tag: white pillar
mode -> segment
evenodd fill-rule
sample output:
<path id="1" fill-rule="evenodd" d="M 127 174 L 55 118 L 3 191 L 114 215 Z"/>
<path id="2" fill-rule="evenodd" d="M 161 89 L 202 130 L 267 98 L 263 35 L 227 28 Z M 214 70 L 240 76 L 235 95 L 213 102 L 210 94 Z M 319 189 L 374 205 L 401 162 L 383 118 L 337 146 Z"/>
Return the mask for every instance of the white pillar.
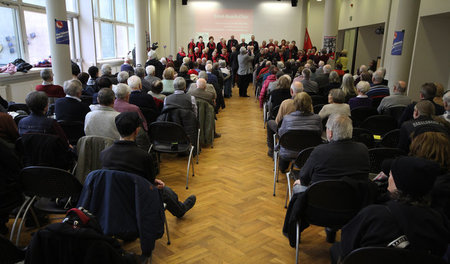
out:
<path id="1" fill-rule="evenodd" d="M 134 22 L 135 28 L 136 55 L 136 65 L 138 64 L 145 65 L 147 58 L 146 33 L 147 28 L 148 30 L 148 20 L 147 9 L 148 11 L 147 4 L 147 0 L 135 0 L 135 18 Z"/>
<path id="2" fill-rule="evenodd" d="M 55 19 L 59 20 L 63 20 L 67 21 L 67 17 L 66 6 L 65 1 L 57 0 L 47 0 L 46 3 L 47 23 L 48 27 L 50 48 L 51 53 L 52 65 L 52 69 L 54 76 L 54 84 L 63 85 L 64 81 L 72 79 L 71 66 L 70 49 L 69 45 L 65 44 L 56 44 L 55 24 Z"/>
<path id="3" fill-rule="evenodd" d="M 309 10 L 309 0 L 301 0 L 301 15 L 299 27 L 300 27 L 300 38 L 298 44 L 297 42 L 297 46 L 299 49 L 303 49 L 303 48 L 305 37 L 306 27 L 307 29 L 308 23 L 307 25 Z"/>
<path id="4" fill-rule="evenodd" d="M 324 23 L 322 43 L 322 48 L 324 47 L 325 37 L 329 36 L 336 37 L 337 37 L 338 31 L 339 16 L 340 0 L 325 0 L 324 17 Z"/>
<path id="5" fill-rule="evenodd" d="M 175 58 L 176 56 L 177 50 L 178 50 L 176 46 L 177 41 L 176 40 L 176 0 L 170 0 L 170 43 L 169 54 L 166 55 L 172 54 Z"/>
<path id="6" fill-rule="evenodd" d="M 390 14 L 395 17 L 395 18 L 392 34 L 396 31 L 400 31 L 404 30 L 404 36 L 402 50 L 402 55 L 391 55 L 392 45 L 394 43 L 386 43 L 386 53 L 390 60 L 388 67 L 387 65 L 389 85 L 391 86 L 400 80 L 408 82 L 411 65 L 411 61 L 415 38 L 419 9 L 420 5 L 420 1 L 399 0 L 398 11 L 396 14 Z"/>

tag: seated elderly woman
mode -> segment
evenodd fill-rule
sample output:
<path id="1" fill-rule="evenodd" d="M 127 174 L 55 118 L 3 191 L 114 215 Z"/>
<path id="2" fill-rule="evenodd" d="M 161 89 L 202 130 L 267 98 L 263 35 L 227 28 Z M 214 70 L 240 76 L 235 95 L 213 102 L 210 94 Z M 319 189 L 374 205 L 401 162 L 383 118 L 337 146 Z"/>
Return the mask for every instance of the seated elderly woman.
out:
<path id="1" fill-rule="evenodd" d="M 163 85 L 163 89 L 162 93 L 165 94 L 171 94 L 174 92 L 174 88 L 173 84 L 175 76 L 175 72 L 173 68 L 169 67 L 170 68 L 166 68 L 163 73 L 163 79 L 162 81 Z"/>
<path id="2" fill-rule="evenodd" d="M 348 102 L 350 98 L 355 97 L 356 95 L 356 91 L 355 87 L 354 80 L 353 76 L 350 74 L 348 73 L 343 76 L 341 88 L 345 95 L 345 102 Z"/>
<path id="3" fill-rule="evenodd" d="M 310 96 L 306 92 L 302 92 L 297 94 L 294 98 L 294 104 L 296 111 L 284 116 L 281 126 L 278 132 L 280 137 L 287 132 L 291 130 L 310 130 L 317 131 L 318 134 L 321 134 L 322 129 L 322 125 L 320 117 L 316 114 L 313 113 L 312 100 Z M 290 161 L 296 158 L 298 154 L 298 152 L 288 150 L 280 146 L 280 162 L 279 167 L 281 171 L 285 171 L 289 168 Z"/>
<path id="4" fill-rule="evenodd" d="M 351 114 L 349 105 L 345 103 L 345 93 L 341 90 L 343 89 L 333 89 L 329 92 L 328 99 L 329 104 L 323 106 L 323 107 L 319 113 L 319 116 L 323 119 L 325 119 L 332 114 L 340 114 L 350 116 Z"/>
<path id="5" fill-rule="evenodd" d="M 366 94 L 370 89 L 370 85 L 368 82 L 364 81 L 360 81 L 357 85 L 356 87 L 358 94 L 357 96 L 349 99 L 348 103 L 350 107 L 350 110 L 353 110 L 354 108 L 361 107 L 372 107 L 372 99 L 369 98 Z"/>

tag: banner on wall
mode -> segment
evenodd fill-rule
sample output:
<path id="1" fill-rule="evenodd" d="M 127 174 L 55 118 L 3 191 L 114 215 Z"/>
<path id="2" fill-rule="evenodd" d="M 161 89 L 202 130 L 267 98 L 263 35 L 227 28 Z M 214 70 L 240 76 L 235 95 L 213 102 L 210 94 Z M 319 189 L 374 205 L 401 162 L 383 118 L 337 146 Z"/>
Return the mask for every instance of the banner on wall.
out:
<path id="1" fill-rule="evenodd" d="M 323 48 L 327 49 L 328 52 L 334 52 L 336 48 L 336 36 L 324 36 L 324 46 Z"/>
<path id="2" fill-rule="evenodd" d="M 239 37 L 244 37 L 248 41 L 246 37 L 249 32 L 253 32 L 253 10 L 237 9 L 212 9 L 207 11 L 203 10 L 196 10 L 195 17 L 195 31 L 199 34 L 201 33 L 205 42 L 208 42 L 208 38 L 204 36 L 214 36 L 217 42 L 220 36 L 228 39 L 233 34 L 239 43 L 240 41 Z"/>
<path id="3" fill-rule="evenodd" d="M 392 45 L 391 55 L 400 55 L 402 54 L 402 50 L 404 35 L 404 30 L 400 31 L 395 31 L 394 34 L 393 47 Z"/>
<path id="4" fill-rule="evenodd" d="M 55 18 L 55 30 L 56 44 L 64 44 L 69 45 L 69 37 L 68 24 L 66 20 L 56 20 Z"/>
<path id="5" fill-rule="evenodd" d="M 307 28 L 306 27 L 304 41 L 303 50 L 307 51 L 313 47 L 312 44 Z"/>

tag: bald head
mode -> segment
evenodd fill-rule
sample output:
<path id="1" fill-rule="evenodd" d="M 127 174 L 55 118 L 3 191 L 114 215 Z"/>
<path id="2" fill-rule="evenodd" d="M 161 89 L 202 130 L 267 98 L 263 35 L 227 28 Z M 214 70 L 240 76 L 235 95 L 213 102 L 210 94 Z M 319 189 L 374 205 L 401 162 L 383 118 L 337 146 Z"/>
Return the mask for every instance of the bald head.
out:
<path id="1" fill-rule="evenodd" d="M 196 83 L 197 84 L 197 88 L 205 90 L 206 88 L 206 80 L 203 78 L 199 78 Z"/>
<path id="2" fill-rule="evenodd" d="M 302 83 L 298 81 L 294 81 L 291 85 L 291 95 L 294 96 L 299 93 L 303 92 L 304 90 L 303 85 Z"/>
<path id="3" fill-rule="evenodd" d="M 398 93 L 399 94 L 403 94 L 405 93 L 407 89 L 407 85 L 405 81 L 398 81 L 396 85 L 394 87 L 394 92 Z"/>

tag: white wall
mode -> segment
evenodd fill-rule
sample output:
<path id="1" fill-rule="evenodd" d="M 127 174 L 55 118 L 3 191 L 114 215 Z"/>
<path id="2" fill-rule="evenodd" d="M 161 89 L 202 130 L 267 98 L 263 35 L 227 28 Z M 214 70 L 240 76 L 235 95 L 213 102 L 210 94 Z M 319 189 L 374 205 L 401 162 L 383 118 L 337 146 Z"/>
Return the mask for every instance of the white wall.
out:
<path id="1" fill-rule="evenodd" d="M 450 12 L 450 1 L 448 0 L 422 0 L 420 4 L 419 16 L 425 16 L 439 14 Z"/>
<path id="2" fill-rule="evenodd" d="M 388 12 L 391 0 L 357 0 L 359 1 L 351 0 L 342 0 L 341 5 L 339 19 L 339 30 L 364 26 L 386 22 L 388 16 Z M 353 19 L 350 22 L 350 17 Z"/>
<path id="3" fill-rule="evenodd" d="M 450 87 L 450 82 L 449 78 L 450 74 L 450 51 L 447 44 L 450 42 L 450 34 L 448 34 L 448 27 L 442 27 L 442 25 L 450 25 L 450 13 L 445 14 L 423 17 L 420 18 L 418 28 L 416 35 L 415 47 L 413 52 L 410 75 L 409 82 L 408 96 L 414 99 L 418 99 L 420 87 L 424 82 L 441 82 L 448 90 Z"/>
<path id="4" fill-rule="evenodd" d="M 383 35 L 379 35 L 375 34 L 375 30 L 382 24 L 374 24 L 376 25 L 365 26 L 359 28 L 358 36 L 358 40 L 356 54 L 355 67 L 355 71 L 359 66 L 363 64 L 367 65 L 372 60 L 376 60 L 381 54 L 382 45 L 383 39 Z"/>
<path id="5" fill-rule="evenodd" d="M 313 46 L 316 46 L 319 50 L 322 46 L 322 34 L 324 26 L 324 11 L 325 1 L 318 2 L 315 0 L 310 0 L 310 6 L 308 20 L 308 30 L 312 43 Z M 303 43 L 299 46 L 303 47 Z"/>

